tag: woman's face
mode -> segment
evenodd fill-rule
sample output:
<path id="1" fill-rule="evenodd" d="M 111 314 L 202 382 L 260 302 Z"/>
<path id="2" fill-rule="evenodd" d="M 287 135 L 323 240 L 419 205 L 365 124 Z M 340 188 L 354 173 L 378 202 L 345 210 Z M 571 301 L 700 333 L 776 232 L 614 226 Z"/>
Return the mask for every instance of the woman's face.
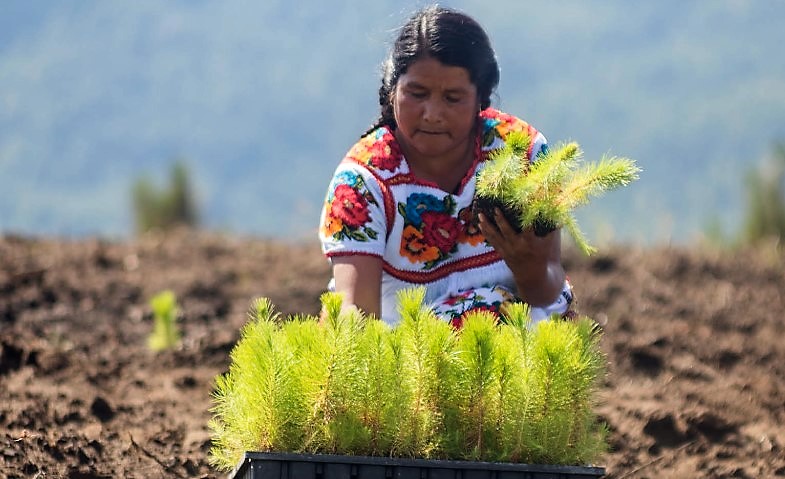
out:
<path id="1" fill-rule="evenodd" d="M 473 139 L 474 126 L 479 108 L 476 86 L 471 82 L 469 73 L 464 67 L 448 66 L 431 57 L 427 57 L 414 62 L 398 80 L 392 99 L 395 118 L 397 125 L 396 137 L 408 155 L 429 158 L 438 158 L 455 153 L 463 153 L 469 141 Z"/>

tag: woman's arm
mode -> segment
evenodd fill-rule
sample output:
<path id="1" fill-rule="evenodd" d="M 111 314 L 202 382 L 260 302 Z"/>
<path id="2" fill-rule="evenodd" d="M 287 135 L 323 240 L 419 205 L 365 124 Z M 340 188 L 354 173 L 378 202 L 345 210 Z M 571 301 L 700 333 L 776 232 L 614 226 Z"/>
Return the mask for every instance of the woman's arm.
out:
<path id="1" fill-rule="evenodd" d="M 519 296 L 531 306 L 547 306 L 555 301 L 563 288 L 566 275 L 561 262 L 561 237 L 558 229 L 542 237 L 536 236 L 531 227 L 518 234 L 508 223 L 501 211 L 497 209 L 494 218 L 497 226 L 493 225 L 485 216 L 481 214 L 479 224 L 482 232 L 486 239 L 500 255 L 513 273 Z"/>
<path id="2" fill-rule="evenodd" d="M 333 275 L 335 282 L 335 291 L 344 294 L 344 307 L 354 305 L 368 315 L 373 315 L 379 318 L 381 311 L 381 293 L 382 259 L 376 256 L 360 255 L 352 255 L 348 256 L 336 256 L 331 259 L 333 267 Z"/>

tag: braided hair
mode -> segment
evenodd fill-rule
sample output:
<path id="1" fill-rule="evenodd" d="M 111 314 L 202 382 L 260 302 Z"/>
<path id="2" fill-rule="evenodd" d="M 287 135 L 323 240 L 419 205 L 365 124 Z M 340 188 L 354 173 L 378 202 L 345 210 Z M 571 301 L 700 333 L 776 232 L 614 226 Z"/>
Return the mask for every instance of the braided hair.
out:
<path id="1" fill-rule="evenodd" d="M 472 83 L 476 86 L 481 109 L 487 109 L 491 103 L 491 97 L 499 82 L 499 70 L 494 50 L 486 33 L 477 21 L 465 14 L 455 10 L 434 5 L 425 8 L 417 12 L 402 26 L 390 52 L 382 66 L 382 79 L 379 94 L 380 116 L 363 135 L 364 136 L 382 126 L 387 126 L 393 129 L 397 128 L 391 98 L 399 79 L 413 63 L 422 58 L 431 57 L 446 65 L 463 67 L 468 71 Z"/>

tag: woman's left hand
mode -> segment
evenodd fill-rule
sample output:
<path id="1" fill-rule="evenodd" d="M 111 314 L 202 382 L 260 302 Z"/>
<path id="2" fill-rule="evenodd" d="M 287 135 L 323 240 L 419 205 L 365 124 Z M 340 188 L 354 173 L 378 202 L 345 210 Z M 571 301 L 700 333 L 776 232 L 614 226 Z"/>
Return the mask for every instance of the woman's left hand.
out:
<path id="1" fill-rule="evenodd" d="M 555 248 L 559 250 L 560 246 L 558 229 L 542 237 L 534 234 L 533 228 L 527 228 L 519 233 L 510 224 L 502 212 L 497 207 L 494 217 L 495 225 L 481 212 L 479 216 L 479 223 L 480 229 L 488 243 L 497 251 L 513 270 L 516 264 L 525 262 L 544 263 L 551 255 Z"/>
<path id="2" fill-rule="evenodd" d="M 531 227 L 519 233 L 510 225 L 501 211 L 497 208 L 494 216 L 495 226 L 483 213 L 479 214 L 479 227 L 488 243 L 496 250 L 514 274 L 519 293 L 525 301 L 533 305 L 550 304 L 558 295 L 562 289 L 565 276 L 561 263 L 561 241 L 560 230 L 555 230 L 542 237 L 536 235 Z"/>

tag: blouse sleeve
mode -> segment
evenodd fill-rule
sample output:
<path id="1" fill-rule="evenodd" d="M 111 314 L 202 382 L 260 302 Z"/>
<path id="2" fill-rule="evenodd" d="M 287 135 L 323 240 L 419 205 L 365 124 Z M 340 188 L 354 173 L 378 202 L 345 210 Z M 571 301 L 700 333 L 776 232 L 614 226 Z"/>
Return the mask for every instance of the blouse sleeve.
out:
<path id="1" fill-rule="evenodd" d="M 548 144 L 546 139 L 542 133 L 538 132 L 533 140 L 531 151 L 530 161 L 535 162 L 541 155 L 545 155 L 548 151 Z"/>
<path id="2" fill-rule="evenodd" d="M 324 254 L 328 257 L 359 254 L 383 257 L 387 233 L 387 226 L 381 187 L 377 179 L 367 169 L 356 163 L 344 160 L 338 167 L 330 183 L 321 213 L 319 236 Z"/>
<path id="3" fill-rule="evenodd" d="M 510 132 L 521 132 L 527 134 L 530 139 L 529 148 L 527 152 L 527 158 L 531 161 L 536 161 L 539 156 L 546 153 L 548 150 L 546 137 L 534 127 L 518 117 L 490 108 L 480 112 L 480 117 L 483 121 L 483 148 L 486 150 L 492 150 L 503 147 Z"/>

